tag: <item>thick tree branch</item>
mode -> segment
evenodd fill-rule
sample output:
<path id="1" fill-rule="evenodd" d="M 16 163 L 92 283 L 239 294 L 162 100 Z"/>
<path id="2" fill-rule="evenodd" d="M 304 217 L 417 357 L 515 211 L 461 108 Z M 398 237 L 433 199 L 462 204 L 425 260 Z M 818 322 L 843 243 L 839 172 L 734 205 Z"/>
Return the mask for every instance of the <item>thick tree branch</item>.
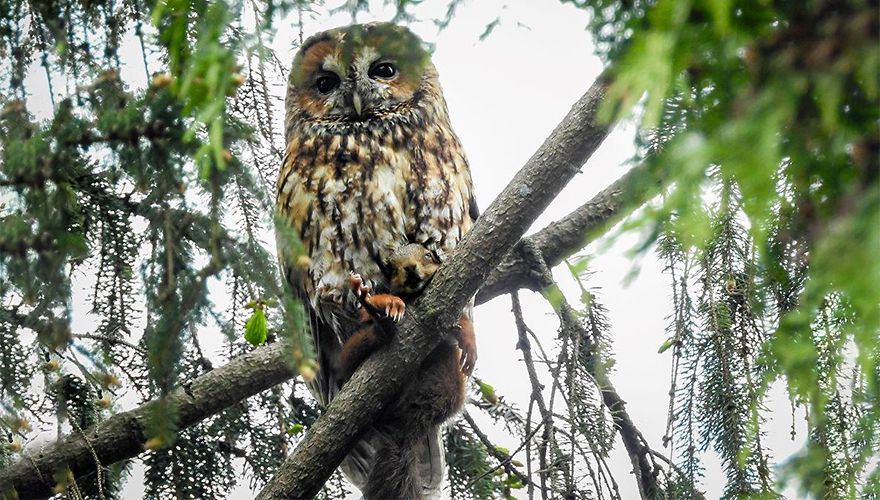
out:
<path id="1" fill-rule="evenodd" d="M 505 257 L 501 264 L 492 271 L 476 296 L 476 304 L 482 304 L 499 295 L 523 288 L 540 291 L 543 285 L 540 274 L 524 254 L 524 249 L 528 245 L 538 249 L 550 268 L 554 267 L 581 249 L 616 223 L 659 193 L 663 184 L 662 177 L 652 171 L 647 163 L 633 168 L 586 203 L 560 220 L 533 234 L 522 239 Z"/>
<path id="2" fill-rule="evenodd" d="M 104 466 L 136 456 L 144 451 L 144 443 L 148 437 L 144 435 L 145 423 L 152 408 L 159 402 L 154 400 L 132 410 L 116 414 L 92 429 L 85 430 L 85 439 L 82 433 L 74 433 L 37 451 L 29 451 L 24 458 L 0 471 L 0 498 L 15 489 L 20 499 L 46 498 L 53 494 L 56 472 L 71 469 L 75 478 L 96 470 L 96 458 Z M 283 343 L 276 343 L 237 357 L 225 366 L 213 370 L 195 379 L 183 389 L 176 390 L 167 396 L 167 401 L 175 410 L 178 416 L 178 428 L 186 428 L 247 398 L 293 377 L 296 371 L 289 365 L 290 351 Z"/>
<path id="3" fill-rule="evenodd" d="M 413 374 L 422 360 L 442 339 L 442 334 L 450 334 L 462 309 L 484 281 L 489 273 L 576 173 L 607 135 L 609 128 L 597 123 L 597 112 L 605 97 L 607 81 L 602 76 L 577 103 L 544 143 L 481 217 L 434 279 L 422 297 L 410 308 L 390 346 L 370 356 L 330 404 L 326 413 L 316 421 L 305 438 L 280 468 L 279 472 L 259 494 L 258 499 L 312 498 L 344 457 L 363 429 L 376 419 L 380 412 Z"/>

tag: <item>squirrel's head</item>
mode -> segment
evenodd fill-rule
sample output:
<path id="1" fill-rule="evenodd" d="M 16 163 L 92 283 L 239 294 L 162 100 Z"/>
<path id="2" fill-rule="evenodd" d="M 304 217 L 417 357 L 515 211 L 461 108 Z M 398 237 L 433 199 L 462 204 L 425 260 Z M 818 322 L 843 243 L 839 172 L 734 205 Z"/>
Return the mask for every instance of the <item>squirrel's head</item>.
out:
<path id="1" fill-rule="evenodd" d="M 387 265 L 390 270 L 390 279 L 391 291 L 396 294 L 418 294 L 425 288 L 441 264 L 439 257 L 436 252 L 419 244 L 412 243 L 402 246 L 391 255 L 387 261 Z"/>

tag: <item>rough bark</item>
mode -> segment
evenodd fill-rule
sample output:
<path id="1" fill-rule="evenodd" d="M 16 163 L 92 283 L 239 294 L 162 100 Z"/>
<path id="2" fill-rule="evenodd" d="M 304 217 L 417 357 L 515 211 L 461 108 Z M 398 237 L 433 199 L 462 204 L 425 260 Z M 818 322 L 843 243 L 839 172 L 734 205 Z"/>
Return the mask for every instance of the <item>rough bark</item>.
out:
<path id="1" fill-rule="evenodd" d="M 590 241 L 657 194 L 662 186 L 662 178 L 651 172 L 647 163 L 632 169 L 583 205 L 560 220 L 518 242 L 505 257 L 501 264 L 494 268 L 476 296 L 476 304 L 482 304 L 499 295 L 523 288 L 540 291 L 542 286 L 542 280 L 534 265 L 530 265 L 524 253 L 526 246 L 530 245 L 539 250 L 551 269 L 587 245 Z"/>
<path id="2" fill-rule="evenodd" d="M 144 433 L 146 419 L 154 405 L 159 402 L 154 400 L 132 410 L 116 414 L 84 433 L 73 433 L 36 451 L 29 451 L 25 457 L 0 471 L 0 496 L 8 495 L 14 489 L 21 499 L 49 497 L 56 483 L 54 474 L 69 468 L 76 477 L 96 470 L 96 459 L 104 466 L 136 456 L 144 451 L 144 443 L 147 439 Z M 260 348 L 236 358 L 222 367 L 214 369 L 195 379 L 185 387 L 174 391 L 167 396 L 167 402 L 177 411 L 179 428 L 186 428 L 247 398 L 293 377 L 295 370 L 289 365 L 290 352 L 282 342 Z"/>
<path id="3" fill-rule="evenodd" d="M 429 287 L 408 311 L 389 347 L 372 355 L 343 388 L 292 454 L 282 465 L 277 474 L 258 495 L 257 499 L 310 498 L 316 495 L 326 480 L 340 463 L 363 429 L 376 419 L 382 409 L 411 377 L 424 357 L 441 341 L 443 334 L 450 334 L 462 309 L 498 263 L 582 166 L 608 134 L 608 127 L 597 122 L 597 114 L 607 91 L 607 82 L 603 75 L 596 81 L 480 218 L 444 266 L 440 269 Z"/>

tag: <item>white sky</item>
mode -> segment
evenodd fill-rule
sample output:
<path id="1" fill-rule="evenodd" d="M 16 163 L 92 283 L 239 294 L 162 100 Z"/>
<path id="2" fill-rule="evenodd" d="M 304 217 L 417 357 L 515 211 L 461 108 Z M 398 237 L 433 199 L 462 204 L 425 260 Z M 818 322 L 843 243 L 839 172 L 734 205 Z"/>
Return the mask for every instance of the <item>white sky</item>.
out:
<path id="1" fill-rule="evenodd" d="M 586 13 L 558 0 L 465 1 L 448 28 L 440 34 L 431 22 L 417 23 L 411 28 L 436 47 L 433 60 L 438 69 L 454 127 L 466 149 L 480 206 L 485 209 L 598 75 L 603 65 L 593 54 Z M 629 234 L 620 238 L 612 245 L 586 249 L 593 256 L 591 268 L 596 273 L 588 285 L 600 287 L 599 300 L 608 308 L 617 369 L 611 377 L 631 416 L 653 448 L 667 454 L 660 441 L 665 429 L 671 352 L 656 354 L 665 337 L 666 316 L 670 311 L 669 278 L 661 273 L 662 266 L 650 252 L 635 263 L 627 252 L 639 241 L 639 235 Z M 498 392 L 525 412 L 530 389 L 519 351 L 515 350 L 516 332 L 507 295 L 476 309 L 476 323 L 479 357 L 476 375 L 493 385 Z M 633 154 L 633 126 L 618 126 L 579 174 L 534 225 L 534 231 L 567 214 L 626 172 L 626 162 Z M 786 457 L 799 448 L 805 431 L 802 416 L 797 418 L 798 445 L 790 441 L 791 415 L 785 395 L 776 390 L 771 406 L 779 418 L 768 423 L 766 440 L 775 458 Z M 552 348 L 558 321 L 542 298 L 530 292 L 521 292 L 527 323 L 541 336 L 545 348 Z M 616 474 L 623 498 L 638 498 L 629 460 L 619 443 L 608 464 Z M 51 115 L 42 70 L 33 72 L 27 86 L 32 91 L 28 107 L 39 116 Z M 327 16 L 326 11 L 305 17 L 305 36 L 350 22 L 348 15 Z M 281 23 L 273 45 L 280 59 L 289 65 L 294 53 L 295 28 Z M 724 480 L 717 462 L 710 454 L 705 457 L 707 498 L 718 498 Z M 124 58 L 123 78 L 144 84 L 144 75 L 139 51 L 123 50 L 133 56 Z M 497 443 L 515 450 L 520 442 L 483 418 L 477 420 Z M 428 0 L 415 13 L 424 20 L 444 16 L 447 0 Z M 142 467 L 136 466 L 125 490 L 125 499 L 142 497 Z M 571 303 L 576 304 L 579 296 L 565 270 L 555 273 Z M 389 20 L 394 12 L 381 6 L 370 15 L 360 14 L 358 21 Z M 502 21 L 485 41 L 479 41 L 480 33 L 499 15 Z M 203 347 L 220 349 L 223 340 L 219 332 L 212 338 L 202 339 Z M 254 495 L 244 486 L 235 490 L 230 498 L 245 499 Z M 637 267 L 641 272 L 625 285 L 624 279 Z M 92 281 L 84 277 L 79 284 L 85 292 Z M 83 330 L 88 321 L 76 320 Z M 85 300 L 86 293 L 79 293 L 76 300 Z"/>

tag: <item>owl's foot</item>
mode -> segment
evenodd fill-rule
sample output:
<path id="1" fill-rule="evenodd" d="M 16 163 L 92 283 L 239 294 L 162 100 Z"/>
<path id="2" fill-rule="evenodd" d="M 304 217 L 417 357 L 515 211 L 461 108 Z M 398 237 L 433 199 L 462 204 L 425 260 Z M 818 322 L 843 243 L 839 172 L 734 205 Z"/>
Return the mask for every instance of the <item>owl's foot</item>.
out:
<path id="1" fill-rule="evenodd" d="M 356 297 L 366 299 L 372 291 L 370 287 L 366 286 L 362 278 L 359 274 L 353 273 L 349 276 L 348 282 L 350 286 Z"/>
<path id="2" fill-rule="evenodd" d="M 352 273 L 348 280 L 350 287 L 361 304 L 370 314 L 379 315 L 383 314 L 397 323 L 401 319 L 405 311 L 405 304 L 402 299 L 394 295 L 388 294 L 371 295 L 372 289 L 364 285 L 362 277 L 358 274 Z"/>

